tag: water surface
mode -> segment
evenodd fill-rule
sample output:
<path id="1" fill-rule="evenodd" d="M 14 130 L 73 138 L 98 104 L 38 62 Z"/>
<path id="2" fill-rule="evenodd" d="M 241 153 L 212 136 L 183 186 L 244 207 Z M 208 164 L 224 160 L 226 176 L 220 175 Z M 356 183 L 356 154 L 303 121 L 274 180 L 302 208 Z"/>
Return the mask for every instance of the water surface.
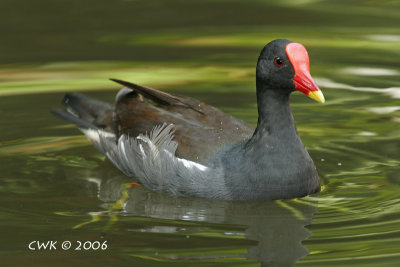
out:
<path id="1" fill-rule="evenodd" d="M 82 5 L 75 1 L 41 1 L 34 6 L 28 1 L 25 7 L 16 9 L 10 1 L 3 1 L 8 10 L 1 19 L 4 30 L 1 46 L 4 52 L 0 69 L 0 188 L 1 260 L 4 265 L 41 264 L 81 264 L 151 266 L 260 266 L 289 266 L 294 264 L 308 266 L 366 265 L 396 266 L 400 259 L 400 198 L 400 141 L 400 54 L 399 7 L 395 1 L 299 1 L 281 1 L 277 4 L 253 0 L 244 4 L 239 1 L 225 1 L 170 1 L 168 5 L 160 1 L 117 1 L 111 8 L 107 0 Z M 280 36 L 303 43 L 308 49 L 311 60 L 311 72 L 328 101 L 321 105 L 296 92 L 291 97 L 292 109 L 300 135 L 317 167 L 323 187 L 321 195 L 294 200 L 250 202 L 231 202 L 184 198 L 165 195 L 135 186 L 98 153 L 76 128 L 52 116 L 48 109 L 59 107 L 63 94 L 68 91 L 79 91 L 111 103 L 119 87 L 106 79 L 111 77 L 125 79 L 175 93 L 191 96 L 218 107 L 228 113 L 254 124 L 257 120 L 254 74 L 258 53 L 267 42 Z M 72 241 L 76 248 L 76 241 L 107 241 L 108 249 L 92 251 L 56 250 L 29 251 L 28 244 L 36 240 Z"/>

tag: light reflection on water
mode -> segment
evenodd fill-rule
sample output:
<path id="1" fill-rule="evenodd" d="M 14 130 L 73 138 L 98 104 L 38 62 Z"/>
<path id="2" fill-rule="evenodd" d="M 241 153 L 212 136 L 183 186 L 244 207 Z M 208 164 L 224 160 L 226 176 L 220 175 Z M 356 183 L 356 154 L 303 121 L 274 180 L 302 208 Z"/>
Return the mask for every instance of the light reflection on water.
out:
<path id="1" fill-rule="evenodd" d="M 109 250 L 84 254 L 43 251 L 35 262 L 55 265 L 75 257 L 85 264 L 154 266 L 158 264 L 171 266 L 204 265 L 224 266 L 273 265 L 328 265 L 395 266 L 400 260 L 400 199 L 400 145 L 400 104 L 398 6 L 394 1 L 276 1 L 272 3 L 248 0 L 245 7 L 237 1 L 230 1 L 230 12 L 237 15 L 235 19 L 226 19 L 224 0 L 206 1 L 207 5 L 196 5 L 194 9 L 187 2 L 170 1 L 170 8 L 160 8 L 157 1 L 115 1 L 117 5 L 135 6 L 135 21 L 129 8 L 110 10 L 105 1 L 98 0 L 95 8 L 110 11 L 110 20 L 104 20 L 102 11 L 88 14 L 80 25 L 82 33 L 67 35 L 60 43 L 53 32 L 71 31 L 69 23 L 43 23 L 43 7 L 21 16 L 22 9 L 4 13 L 1 19 L 11 21 L 40 13 L 32 21 L 4 29 L 2 44 L 10 53 L 3 53 L 2 59 L 15 64 L 0 64 L 0 217 L 2 248 L 0 253 L 3 265 L 31 264 L 34 256 L 27 248 L 28 242 L 34 240 L 108 240 Z M 254 67 L 260 49 L 267 41 L 282 37 L 304 43 L 309 51 L 312 73 L 327 99 L 326 104 L 320 105 L 310 101 L 300 94 L 293 94 L 291 98 L 292 108 L 299 132 L 317 167 L 324 188 L 320 195 L 302 199 L 270 202 L 227 202 L 180 198 L 159 194 L 140 187 L 129 188 L 130 180 L 123 176 L 94 149 L 75 127 L 68 125 L 49 114 L 49 108 L 58 107 L 64 92 L 80 90 L 105 101 L 112 101 L 118 87 L 106 79 L 119 78 L 198 98 L 248 122 L 256 123 Z M 70 1 L 63 9 L 77 11 L 76 3 Z M 148 19 L 148 11 L 154 12 L 162 23 Z M 112 12 L 127 20 L 111 20 Z M 98 21 L 100 16 L 102 31 L 96 28 L 98 24 L 84 21 Z M 27 38 L 25 43 L 15 38 L 16 33 Z M 41 30 L 32 34 L 31 24 Z M 282 14 L 290 14 L 285 20 L 281 19 Z M 170 10 L 180 10 L 179 16 L 175 14 Z M 195 14 L 202 14 L 197 21 Z"/>
<path id="2" fill-rule="evenodd" d="M 316 79 L 316 80 L 320 86 L 326 88 L 343 89 L 347 90 L 358 91 L 368 93 L 379 93 L 386 94 L 393 98 L 400 98 L 400 87 L 381 88 L 365 87 L 358 87 L 345 84 L 332 81 L 332 80 L 324 78 L 318 78 L 320 79 Z"/>
<path id="3" fill-rule="evenodd" d="M 3 141 L 0 150 L 4 164 L 1 168 L 2 177 L 0 187 L 4 204 L 1 213 L 3 217 L 14 218 L 14 227 L 25 227 L 28 215 L 31 227 L 38 229 L 27 236 L 38 238 L 37 230 L 44 227 L 54 235 L 65 229 L 74 229 L 77 241 L 88 233 L 91 238 L 109 238 L 115 240 L 115 251 L 121 258 L 142 259 L 162 261 L 208 261 L 226 259 L 229 265 L 244 260 L 291 265 L 302 257 L 298 264 L 312 264 L 335 263 L 346 261 L 349 255 L 356 255 L 361 264 L 368 259 L 397 259 L 396 246 L 400 213 L 399 186 L 398 128 L 393 126 L 398 124 L 386 115 L 396 117 L 398 111 L 391 106 L 397 102 L 390 101 L 387 107 L 373 103 L 373 107 L 347 108 L 355 105 L 355 100 L 348 102 L 339 102 L 341 89 L 333 88 L 338 95 L 332 102 L 322 106 L 311 102 L 304 103 L 299 95 L 292 98 L 292 107 L 302 138 L 317 166 L 323 186 L 321 195 L 293 201 L 263 202 L 224 202 L 196 199 L 177 198 L 153 192 L 141 187 L 129 188 L 124 185 L 133 182 L 124 177 L 96 151 L 74 127 L 64 127 L 64 123 L 46 113 L 51 105 L 43 106 L 41 100 L 54 104 L 61 99 L 62 94 L 33 95 L 26 98 L 32 104 L 15 111 L 15 104 L 22 100 L 19 96 L 2 97 L 5 116 L 19 112 L 25 116 L 24 128 L 34 129 L 36 124 L 41 126 L 36 132 L 22 132 L 18 121 L 13 128 L 15 134 Z M 226 104 L 225 99 L 214 98 L 208 93 L 191 92 L 195 96 L 204 100 L 210 99 L 215 105 L 235 110 L 240 117 L 255 116 L 255 106 L 250 92 L 233 108 Z M 17 214 L 13 210 L 13 195 L 18 195 L 23 208 Z M 114 91 L 101 91 L 91 94 L 107 99 L 113 99 Z M 308 116 L 311 112 L 330 119 L 308 122 Z M 49 216 L 58 227 L 40 223 L 42 216 Z M 350 90 L 344 98 L 353 97 L 363 92 Z M 143 243 L 146 236 L 146 244 L 139 242 L 132 245 L 128 241 L 139 238 Z M 369 93 L 363 97 L 375 98 L 376 92 Z M 37 110 L 29 115 L 25 110 Z M 157 245 L 161 239 L 165 241 L 164 245 Z"/>

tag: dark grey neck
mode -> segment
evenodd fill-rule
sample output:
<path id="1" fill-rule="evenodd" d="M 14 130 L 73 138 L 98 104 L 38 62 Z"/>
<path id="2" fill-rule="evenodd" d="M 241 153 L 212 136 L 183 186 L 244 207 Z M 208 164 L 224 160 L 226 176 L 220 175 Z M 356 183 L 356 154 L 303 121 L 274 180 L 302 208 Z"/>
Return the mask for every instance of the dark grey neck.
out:
<path id="1" fill-rule="evenodd" d="M 289 103 L 290 90 L 273 90 L 257 86 L 258 109 L 259 113 L 258 124 L 253 136 L 245 143 L 241 142 L 231 147 L 218 157 L 218 161 L 224 169 L 226 187 L 230 190 L 231 195 L 236 199 L 277 199 L 299 197 L 318 191 L 319 187 L 318 176 L 314 164 L 301 141 L 295 126 Z"/>
<path id="2" fill-rule="evenodd" d="M 264 143 L 262 139 L 269 139 L 269 140 L 277 138 L 283 142 L 287 142 L 294 139 L 301 142 L 299 138 L 291 111 L 289 101 L 290 92 L 283 92 L 279 90 L 264 89 L 261 85 L 258 84 L 257 92 L 258 112 L 258 124 L 253 136 L 249 141 L 247 145 L 255 144 L 260 142 Z"/>

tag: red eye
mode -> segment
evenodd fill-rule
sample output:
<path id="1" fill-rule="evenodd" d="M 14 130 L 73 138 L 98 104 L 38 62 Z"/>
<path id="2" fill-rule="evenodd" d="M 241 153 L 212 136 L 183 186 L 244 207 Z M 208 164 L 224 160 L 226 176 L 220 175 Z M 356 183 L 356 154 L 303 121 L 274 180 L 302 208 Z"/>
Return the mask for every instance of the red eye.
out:
<path id="1" fill-rule="evenodd" d="M 274 62 L 277 67 L 281 67 L 284 63 L 284 60 L 278 57 L 277 56 L 274 60 Z"/>

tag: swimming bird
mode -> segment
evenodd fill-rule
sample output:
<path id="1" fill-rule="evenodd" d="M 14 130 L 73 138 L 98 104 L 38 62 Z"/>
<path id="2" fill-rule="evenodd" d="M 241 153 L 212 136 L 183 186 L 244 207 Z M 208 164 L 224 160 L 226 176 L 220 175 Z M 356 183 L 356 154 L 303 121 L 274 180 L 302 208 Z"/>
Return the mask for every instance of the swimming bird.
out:
<path id="1" fill-rule="evenodd" d="M 164 92 L 130 82 L 114 79 L 110 79 L 124 86 L 118 93 L 113 105 L 75 93 L 67 93 L 63 99 L 66 110 L 51 110 L 54 114 L 77 125 L 94 145 L 100 151 L 121 171 L 149 189 L 181 196 L 228 200 L 268 200 L 297 198 L 321 191 L 316 167 L 301 140 L 296 128 L 289 104 L 289 95 L 296 90 L 321 103 L 325 102 L 324 96 L 310 75 L 308 52 L 302 44 L 283 39 L 277 39 L 267 44 L 261 51 L 256 68 L 256 90 L 258 109 L 258 122 L 256 127 L 195 99 Z"/>

